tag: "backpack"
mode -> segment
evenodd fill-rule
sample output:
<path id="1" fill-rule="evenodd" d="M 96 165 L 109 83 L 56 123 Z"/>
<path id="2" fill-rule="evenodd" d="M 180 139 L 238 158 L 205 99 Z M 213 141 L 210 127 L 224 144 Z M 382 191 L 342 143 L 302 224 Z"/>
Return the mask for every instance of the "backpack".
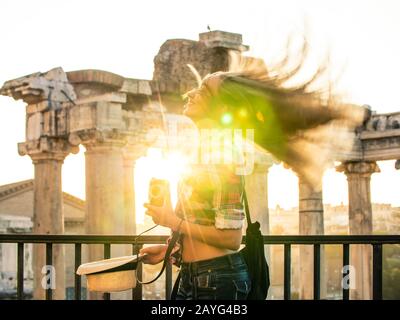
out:
<path id="1" fill-rule="evenodd" d="M 247 225 L 245 243 L 245 247 L 240 251 L 247 265 L 251 281 L 251 289 L 247 297 L 247 300 L 265 300 L 267 296 L 270 284 L 269 273 L 269 268 L 265 257 L 263 237 L 260 228 L 260 223 L 257 221 L 252 223 L 250 215 L 246 192 L 244 188 L 243 194 Z"/>

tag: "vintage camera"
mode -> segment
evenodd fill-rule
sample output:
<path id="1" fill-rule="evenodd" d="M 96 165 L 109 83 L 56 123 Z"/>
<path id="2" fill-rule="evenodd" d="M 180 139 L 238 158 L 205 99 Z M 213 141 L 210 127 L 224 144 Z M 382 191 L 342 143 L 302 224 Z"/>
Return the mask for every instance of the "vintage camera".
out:
<path id="1" fill-rule="evenodd" d="M 169 184 L 167 180 L 162 179 L 152 178 L 149 185 L 149 203 L 156 206 L 163 206 L 166 200 L 166 198 L 168 194 L 169 188 Z"/>

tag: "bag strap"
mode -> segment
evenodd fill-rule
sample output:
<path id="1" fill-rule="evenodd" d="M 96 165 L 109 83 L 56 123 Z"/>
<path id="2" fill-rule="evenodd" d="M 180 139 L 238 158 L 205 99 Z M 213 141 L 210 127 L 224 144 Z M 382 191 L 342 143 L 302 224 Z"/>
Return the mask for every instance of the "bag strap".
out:
<path id="1" fill-rule="evenodd" d="M 174 284 L 174 286 L 171 293 L 170 298 L 170 300 L 176 300 L 177 295 L 179 288 L 180 281 L 181 277 L 181 272 L 179 272 L 179 273 Z"/>
<path id="2" fill-rule="evenodd" d="M 145 282 L 140 281 L 136 275 L 137 281 L 141 284 L 150 284 L 158 280 L 164 271 L 166 267 L 169 262 L 169 258 L 175 245 L 179 238 L 180 234 L 178 231 L 176 231 L 172 233 L 172 237 L 168 245 L 165 256 L 164 257 L 163 264 L 161 269 L 157 276 L 153 279 L 149 281 Z"/>
<path id="3" fill-rule="evenodd" d="M 244 202 L 245 212 L 248 225 L 252 223 L 250 215 L 249 207 L 247 197 L 246 191 L 244 188 L 243 194 Z"/>
<path id="4" fill-rule="evenodd" d="M 248 225 L 252 224 L 250 213 L 247 196 L 245 186 L 245 180 L 244 175 L 241 179 L 242 183 L 241 183 L 243 188 L 242 201 L 244 204 L 245 213 Z"/>

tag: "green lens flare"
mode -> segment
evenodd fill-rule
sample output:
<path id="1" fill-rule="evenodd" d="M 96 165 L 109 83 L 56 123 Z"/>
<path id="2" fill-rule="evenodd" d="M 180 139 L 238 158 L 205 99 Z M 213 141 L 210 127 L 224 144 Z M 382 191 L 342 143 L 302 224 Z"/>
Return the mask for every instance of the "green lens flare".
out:
<path id="1" fill-rule="evenodd" d="M 230 113 L 226 113 L 222 115 L 221 120 L 222 123 L 227 125 L 232 123 L 233 118 L 231 114 Z"/>

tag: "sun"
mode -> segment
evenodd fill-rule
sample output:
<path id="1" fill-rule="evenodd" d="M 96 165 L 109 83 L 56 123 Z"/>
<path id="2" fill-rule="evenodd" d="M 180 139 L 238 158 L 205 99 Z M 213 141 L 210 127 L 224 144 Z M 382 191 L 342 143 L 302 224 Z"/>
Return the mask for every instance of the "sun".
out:
<path id="1" fill-rule="evenodd" d="M 177 188 L 179 180 L 188 168 L 189 159 L 181 153 L 177 152 L 171 152 L 165 155 L 163 155 L 162 149 L 154 148 L 149 148 L 145 157 L 141 157 L 136 161 L 134 174 L 135 194 L 136 224 L 144 224 L 145 209 L 142 205 L 148 201 L 148 191 L 151 178 L 165 179 L 169 181 L 171 196 L 171 200 L 174 207 L 177 201 Z"/>

